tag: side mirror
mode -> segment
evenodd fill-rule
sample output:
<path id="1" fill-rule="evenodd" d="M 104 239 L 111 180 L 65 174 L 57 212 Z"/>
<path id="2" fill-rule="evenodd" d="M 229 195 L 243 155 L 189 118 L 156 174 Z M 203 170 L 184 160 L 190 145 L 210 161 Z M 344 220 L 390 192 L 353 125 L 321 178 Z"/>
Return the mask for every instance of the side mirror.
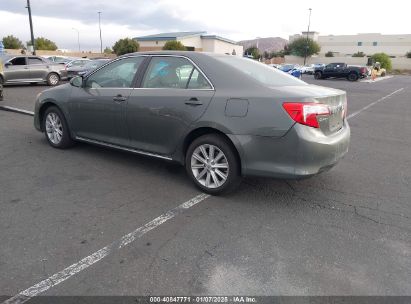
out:
<path id="1" fill-rule="evenodd" d="M 79 76 L 77 76 L 75 77 L 70 80 L 70 84 L 75 87 L 82 87 L 83 83 L 83 78 Z"/>
<path id="2" fill-rule="evenodd" d="M 4 66 L 7 68 L 13 64 L 9 62 L 5 62 L 7 63 L 4 63 Z"/>

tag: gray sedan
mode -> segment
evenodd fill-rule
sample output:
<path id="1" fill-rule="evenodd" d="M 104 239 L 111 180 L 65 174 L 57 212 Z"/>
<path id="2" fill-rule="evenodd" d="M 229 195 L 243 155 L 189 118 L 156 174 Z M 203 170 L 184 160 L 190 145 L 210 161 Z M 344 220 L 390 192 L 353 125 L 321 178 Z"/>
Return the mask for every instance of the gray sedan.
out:
<path id="1" fill-rule="evenodd" d="M 279 178 L 300 178 L 312 176 L 333 167 L 348 151 L 350 131 L 346 118 L 347 108 L 345 91 L 310 85 L 287 74 L 257 62 L 233 56 L 190 52 L 150 52 L 129 54 L 116 59 L 83 77 L 76 77 L 68 84 L 44 91 L 36 99 L 34 124 L 37 130 L 44 132 L 50 146 L 57 148 L 68 148 L 76 141 L 80 141 L 178 162 L 185 166 L 189 176 L 202 191 L 212 194 L 220 194 L 236 187 L 243 176 L 261 176 Z"/>
<path id="2" fill-rule="evenodd" d="M 48 85 L 53 86 L 59 84 L 60 80 L 63 80 L 67 78 L 67 72 L 64 65 L 51 62 L 41 57 L 35 56 L 17 55 L 19 56 L 8 55 L 0 56 L 0 84 L 25 83 L 35 83 L 46 82 Z"/>

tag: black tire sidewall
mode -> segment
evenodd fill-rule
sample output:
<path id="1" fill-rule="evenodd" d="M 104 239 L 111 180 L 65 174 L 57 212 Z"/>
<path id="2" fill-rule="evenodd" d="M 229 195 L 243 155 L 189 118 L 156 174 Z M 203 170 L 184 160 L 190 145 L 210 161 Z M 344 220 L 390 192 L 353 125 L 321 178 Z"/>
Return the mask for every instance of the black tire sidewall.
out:
<path id="1" fill-rule="evenodd" d="M 315 79 L 321 79 L 322 77 L 322 73 L 320 72 L 316 72 L 314 75 Z"/>
<path id="2" fill-rule="evenodd" d="M 359 77 L 358 76 L 358 75 L 354 73 L 350 73 L 347 78 L 348 78 L 349 81 L 357 81 Z M 353 77 L 353 78 L 350 77 L 354 76 Z"/>
<path id="3" fill-rule="evenodd" d="M 64 115 L 59 108 L 55 106 L 50 106 L 52 107 L 47 108 L 43 116 L 42 125 L 43 131 L 44 129 L 45 136 L 48 142 L 52 147 L 60 149 L 64 149 L 72 146 L 73 145 L 73 141 L 70 134 L 70 130 L 67 123 L 65 118 Z M 46 131 L 46 127 L 45 124 L 46 118 L 49 113 L 55 113 L 59 118 L 62 124 L 63 132 L 62 140 L 61 140 L 59 144 L 54 144 L 49 138 Z"/>
<path id="4" fill-rule="evenodd" d="M 51 72 L 53 73 L 49 73 L 47 76 L 47 84 L 50 86 L 57 86 L 60 82 L 60 77 L 57 73 Z M 53 75 L 56 75 L 58 78 L 59 79 L 57 83 L 56 84 L 52 84 L 50 81 L 50 77 Z"/>
<path id="5" fill-rule="evenodd" d="M 230 192 L 232 190 L 237 187 L 241 180 L 240 167 L 240 163 L 237 155 L 234 150 L 234 148 L 230 142 L 222 136 L 217 134 L 208 134 L 200 137 L 196 139 L 192 142 L 187 150 L 185 161 L 185 165 L 187 173 L 190 177 L 196 186 L 204 192 L 213 195 L 217 195 Z M 191 169 L 191 158 L 192 154 L 197 147 L 204 144 L 210 144 L 215 146 L 219 148 L 225 155 L 227 159 L 229 166 L 229 173 L 228 177 L 226 181 L 222 186 L 213 189 L 207 188 L 199 183 L 194 176 Z"/>

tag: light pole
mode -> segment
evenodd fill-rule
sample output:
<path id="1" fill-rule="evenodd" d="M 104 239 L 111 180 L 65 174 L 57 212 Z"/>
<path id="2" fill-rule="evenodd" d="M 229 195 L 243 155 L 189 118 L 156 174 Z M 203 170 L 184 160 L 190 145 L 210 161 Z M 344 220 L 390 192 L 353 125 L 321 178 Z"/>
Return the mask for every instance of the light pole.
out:
<path id="1" fill-rule="evenodd" d="M 304 65 L 306 65 L 307 53 L 308 53 L 309 45 L 309 36 L 310 26 L 311 14 L 312 10 L 313 9 L 309 8 L 309 18 L 307 34 L 306 36 L 307 42 L 305 50 L 304 63 Z"/>
<path id="2" fill-rule="evenodd" d="M 77 36 L 78 48 L 79 54 L 81 52 L 80 47 L 79 31 L 79 30 L 75 28 L 71 28 L 75 31 L 77 31 Z"/>
<path id="3" fill-rule="evenodd" d="M 29 19 L 31 35 L 31 41 L 33 50 L 32 54 L 35 55 L 36 55 L 35 49 L 35 45 L 33 29 L 32 19 L 31 12 L 30 0 L 27 0 L 27 4 L 26 8 L 28 9 Z"/>
<path id="4" fill-rule="evenodd" d="M 261 37 L 256 37 L 257 41 L 256 46 L 258 54 L 260 55 L 259 48 L 259 41 Z M 258 61 L 260 61 L 260 57 L 259 55 Z"/>
<path id="5" fill-rule="evenodd" d="M 102 44 L 102 39 L 101 24 L 101 13 L 103 12 L 99 11 L 98 13 L 99 17 L 99 25 L 100 41 L 100 51 L 101 55 L 103 53 Z"/>

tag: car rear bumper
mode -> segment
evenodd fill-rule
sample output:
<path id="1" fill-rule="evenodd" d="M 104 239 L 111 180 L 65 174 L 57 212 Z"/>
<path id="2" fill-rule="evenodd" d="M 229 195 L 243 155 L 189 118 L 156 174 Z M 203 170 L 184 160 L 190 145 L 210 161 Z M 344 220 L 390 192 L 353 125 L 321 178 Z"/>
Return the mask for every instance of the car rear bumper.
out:
<path id="1" fill-rule="evenodd" d="M 318 129 L 313 128 L 298 124 L 295 124 L 283 137 L 277 138 L 257 136 L 237 135 L 229 135 L 238 148 L 242 161 L 242 173 L 246 176 L 259 176 L 290 179 L 305 178 L 328 170 L 334 166 L 348 151 L 350 139 L 350 129 L 346 120 L 344 125 L 337 133 L 326 136 Z"/>

